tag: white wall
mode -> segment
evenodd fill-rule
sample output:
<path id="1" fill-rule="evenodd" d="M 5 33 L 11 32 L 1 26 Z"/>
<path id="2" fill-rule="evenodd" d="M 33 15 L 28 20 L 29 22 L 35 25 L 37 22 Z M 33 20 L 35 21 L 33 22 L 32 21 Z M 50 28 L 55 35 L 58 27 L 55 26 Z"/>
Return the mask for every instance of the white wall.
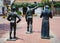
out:
<path id="1" fill-rule="evenodd" d="M 11 5 L 14 1 L 15 0 L 11 0 L 11 4 L 10 2 Z"/>
<path id="2" fill-rule="evenodd" d="M 22 14 L 23 12 L 23 8 L 21 8 L 23 7 L 19 8 L 19 10 Z"/>
<path id="3" fill-rule="evenodd" d="M 3 0 L 0 0 L 0 16 L 2 14 L 2 10 L 3 4 Z"/>
<path id="4" fill-rule="evenodd" d="M 35 11 L 35 15 L 36 13 L 39 17 L 40 15 L 42 10 L 41 6 L 39 9 L 38 7 Z"/>

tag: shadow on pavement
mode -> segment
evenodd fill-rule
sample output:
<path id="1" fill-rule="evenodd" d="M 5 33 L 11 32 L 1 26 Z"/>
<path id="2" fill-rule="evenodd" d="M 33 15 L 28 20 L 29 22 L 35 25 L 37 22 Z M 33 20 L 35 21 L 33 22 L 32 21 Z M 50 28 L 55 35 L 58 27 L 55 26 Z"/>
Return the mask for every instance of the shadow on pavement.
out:
<path id="1" fill-rule="evenodd" d="M 33 31 L 33 33 L 41 33 L 41 31 Z"/>
<path id="2" fill-rule="evenodd" d="M 6 33 L 9 29 L 9 25 L 7 24 L 0 24 L 0 37 L 2 37 L 2 35 Z"/>

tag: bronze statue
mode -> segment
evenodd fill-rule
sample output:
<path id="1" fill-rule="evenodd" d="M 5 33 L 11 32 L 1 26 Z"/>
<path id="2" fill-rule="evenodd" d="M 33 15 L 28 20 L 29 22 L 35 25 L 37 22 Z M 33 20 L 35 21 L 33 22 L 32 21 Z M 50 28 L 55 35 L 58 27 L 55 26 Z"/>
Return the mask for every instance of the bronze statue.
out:
<path id="1" fill-rule="evenodd" d="M 16 39 L 16 23 L 18 23 L 22 20 L 21 19 L 16 12 L 16 9 L 14 8 L 12 8 L 12 12 L 10 13 L 9 14 L 7 18 L 8 21 L 10 21 L 10 39 L 12 39 L 12 35 L 12 31 L 14 31 L 14 37 L 13 38 Z M 18 18 L 18 21 L 16 21 L 16 18 Z"/>
<path id="2" fill-rule="evenodd" d="M 47 4 L 44 8 L 44 9 L 41 14 L 40 17 L 42 18 L 43 17 L 42 23 L 41 34 L 41 38 L 48 38 L 46 39 L 50 38 L 49 33 L 49 17 L 52 18 L 52 13 L 50 9 L 49 11 L 49 6 Z"/>

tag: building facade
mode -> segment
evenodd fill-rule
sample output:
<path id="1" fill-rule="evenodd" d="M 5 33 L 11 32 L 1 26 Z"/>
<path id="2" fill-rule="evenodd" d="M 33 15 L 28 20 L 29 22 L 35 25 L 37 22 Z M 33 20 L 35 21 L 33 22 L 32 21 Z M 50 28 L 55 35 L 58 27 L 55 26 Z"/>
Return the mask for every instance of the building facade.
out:
<path id="1" fill-rule="evenodd" d="M 18 2 L 41 2 L 43 0 L 16 0 L 15 2 L 17 3 Z"/>

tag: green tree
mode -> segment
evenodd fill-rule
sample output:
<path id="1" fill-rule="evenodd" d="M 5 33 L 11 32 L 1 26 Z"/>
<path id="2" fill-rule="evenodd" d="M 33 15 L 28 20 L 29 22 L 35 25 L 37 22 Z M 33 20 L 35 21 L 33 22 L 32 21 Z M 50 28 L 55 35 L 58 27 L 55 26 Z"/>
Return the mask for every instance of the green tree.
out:
<path id="1" fill-rule="evenodd" d="M 49 0 L 42 0 L 43 5 L 44 4 L 49 2 Z"/>

